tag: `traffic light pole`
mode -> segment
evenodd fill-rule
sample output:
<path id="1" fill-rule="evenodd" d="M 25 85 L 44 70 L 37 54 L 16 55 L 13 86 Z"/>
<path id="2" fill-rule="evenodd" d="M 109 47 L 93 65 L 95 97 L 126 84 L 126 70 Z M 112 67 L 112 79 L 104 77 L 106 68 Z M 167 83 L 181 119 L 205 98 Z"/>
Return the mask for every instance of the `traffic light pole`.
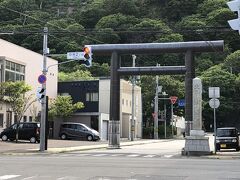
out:
<path id="1" fill-rule="evenodd" d="M 135 76 L 132 76 L 132 111 L 131 126 L 131 141 L 134 141 L 135 127 L 134 119 L 135 115 L 135 96 L 134 98 L 135 94 L 134 92 L 135 84 Z M 135 66 L 136 55 L 132 55 L 133 60 L 133 64 L 132 67 L 136 67 Z"/>
<path id="2" fill-rule="evenodd" d="M 43 82 L 42 87 L 44 90 L 43 94 L 44 96 L 42 100 L 41 101 L 41 116 L 40 133 L 40 151 L 44 151 L 46 146 L 45 142 L 46 134 L 45 136 L 46 126 L 46 120 L 45 122 L 46 116 L 46 83 L 44 83 Z M 47 74 L 47 55 L 48 53 L 47 46 L 48 28 L 46 27 L 44 27 L 44 31 L 43 46 L 43 67 L 42 74 L 45 75 Z"/>

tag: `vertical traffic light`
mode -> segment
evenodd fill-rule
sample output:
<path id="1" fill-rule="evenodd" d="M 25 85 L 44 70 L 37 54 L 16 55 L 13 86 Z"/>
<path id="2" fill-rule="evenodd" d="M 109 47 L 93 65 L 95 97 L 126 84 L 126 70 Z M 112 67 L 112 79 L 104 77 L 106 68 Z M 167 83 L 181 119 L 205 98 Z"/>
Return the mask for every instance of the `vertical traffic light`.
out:
<path id="1" fill-rule="evenodd" d="M 44 92 L 45 92 L 45 88 L 39 87 L 38 86 L 37 93 L 37 99 L 40 101 L 45 97 Z"/>
<path id="2" fill-rule="evenodd" d="M 91 47 L 85 47 L 83 48 L 84 58 L 84 64 L 86 67 L 90 67 L 92 64 L 92 54 Z"/>
<path id="3" fill-rule="evenodd" d="M 231 11 L 236 12 L 238 12 L 238 19 L 229 20 L 228 22 L 230 26 L 233 30 L 238 30 L 240 35 L 240 0 L 235 0 L 233 1 L 227 2 L 227 4 Z"/>

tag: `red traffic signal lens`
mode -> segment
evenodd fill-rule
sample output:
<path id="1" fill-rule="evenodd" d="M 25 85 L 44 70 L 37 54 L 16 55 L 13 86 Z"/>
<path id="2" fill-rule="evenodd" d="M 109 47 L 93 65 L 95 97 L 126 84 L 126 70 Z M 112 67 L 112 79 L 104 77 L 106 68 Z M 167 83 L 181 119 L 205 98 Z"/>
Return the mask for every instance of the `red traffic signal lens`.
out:
<path id="1" fill-rule="evenodd" d="M 90 48 L 88 47 L 84 47 L 83 52 L 86 54 L 90 54 L 91 52 Z"/>

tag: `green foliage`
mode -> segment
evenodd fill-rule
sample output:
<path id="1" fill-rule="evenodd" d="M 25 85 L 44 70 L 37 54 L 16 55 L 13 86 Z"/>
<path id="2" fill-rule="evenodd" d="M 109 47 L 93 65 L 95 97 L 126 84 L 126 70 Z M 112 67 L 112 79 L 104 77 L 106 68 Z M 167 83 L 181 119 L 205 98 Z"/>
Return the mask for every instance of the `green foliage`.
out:
<path id="1" fill-rule="evenodd" d="M 227 56 L 224 62 L 224 66 L 228 69 L 229 69 L 229 71 L 235 74 L 236 74 L 240 73 L 240 50 L 239 50 L 237 51 L 236 51 L 233 53 Z"/>
<path id="2" fill-rule="evenodd" d="M 75 112 L 80 109 L 84 108 L 84 104 L 82 102 L 78 102 L 74 104 L 71 96 L 57 96 L 57 98 L 50 104 L 49 111 L 49 118 L 52 119 L 56 117 L 60 117 L 64 119 L 64 120 L 69 117 Z"/>
<path id="3" fill-rule="evenodd" d="M 61 81 L 73 81 L 84 80 L 88 80 L 93 79 L 90 72 L 88 71 L 77 70 L 77 71 L 69 73 L 59 72 L 58 76 L 58 80 Z"/>
<path id="4" fill-rule="evenodd" d="M 0 83 L 0 101 L 8 103 L 11 107 L 13 111 L 17 116 L 17 120 L 19 123 L 22 118 L 27 109 L 36 101 L 36 98 L 33 97 L 33 95 L 28 93 L 31 89 L 31 87 L 24 82 L 22 81 L 19 81 L 15 82 L 4 82 Z"/>

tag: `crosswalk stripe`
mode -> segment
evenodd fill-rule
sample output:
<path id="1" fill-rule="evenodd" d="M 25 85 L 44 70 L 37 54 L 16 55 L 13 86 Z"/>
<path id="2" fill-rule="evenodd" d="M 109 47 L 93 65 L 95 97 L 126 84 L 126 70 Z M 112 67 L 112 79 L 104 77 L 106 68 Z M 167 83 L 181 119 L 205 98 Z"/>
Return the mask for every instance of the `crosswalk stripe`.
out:
<path id="1" fill-rule="evenodd" d="M 169 158 L 173 156 L 174 155 L 164 155 L 165 158 Z"/>
<path id="2" fill-rule="evenodd" d="M 96 157 L 106 156 L 108 154 L 96 154 L 92 156 Z"/>
<path id="3" fill-rule="evenodd" d="M 132 155 L 128 155 L 128 157 L 136 157 L 141 155 L 138 154 L 130 154 Z"/>
<path id="4" fill-rule="evenodd" d="M 21 176 L 19 175 L 3 175 L 5 176 L 0 176 L 0 180 L 5 180 L 15 178 Z"/>
<path id="5" fill-rule="evenodd" d="M 121 156 L 124 154 L 113 154 L 110 156 L 114 157 Z"/>
<path id="6" fill-rule="evenodd" d="M 155 155 L 146 155 L 142 157 L 146 158 L 151 158 L 157 156 Z"/>

